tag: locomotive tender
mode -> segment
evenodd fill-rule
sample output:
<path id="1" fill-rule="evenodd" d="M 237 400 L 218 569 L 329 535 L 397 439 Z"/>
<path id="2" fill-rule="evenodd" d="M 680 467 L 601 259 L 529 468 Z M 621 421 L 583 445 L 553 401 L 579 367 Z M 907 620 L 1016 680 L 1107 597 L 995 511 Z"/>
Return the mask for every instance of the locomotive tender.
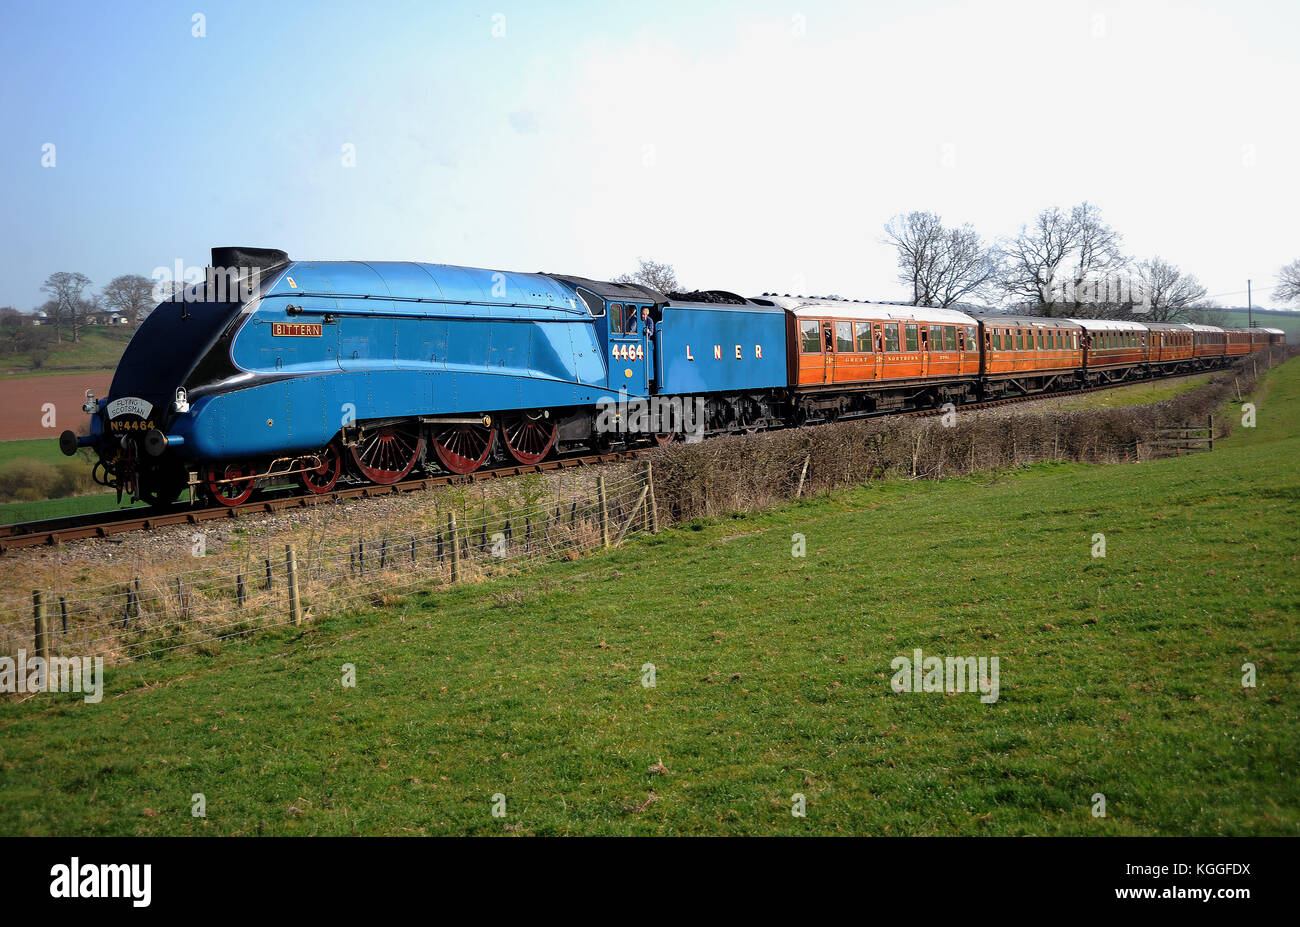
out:
<path id="1" fill-rule="evenodd" d="M 259 487 L 294 480 L 307 492 L 329 493 L 342 477 L 390 485 L 420 467 L 468 474 L 496 458 L 533 465 L 551 454 L 674 439 L 671 433 L 637 434 L 598 428 L 597 409 L 622 400 L 667 397 L 703 400 L 705 435 L 754 430 L 1199 370 L 1286 339 L 1280 330 L 966 314 L 950 310 L 853 301 L 768 295 L 748 299 L 722 290 L 666 295 L 642 286 L 553 274 L 529 274 L 410 262 L 302 262 L 274 249 L 213 248 L 212 268 L 236 268 L 228 288 L 214 275 L 160 304 L 139 327 L 122 358 L 106 398 L 87 397 L 88 435 L 65 432 L 59 440 L 64 453 L 93 448 L 96 481 L 156 505 L 169 505 L 188 487 L 220 504 L 240 505 Z"/>

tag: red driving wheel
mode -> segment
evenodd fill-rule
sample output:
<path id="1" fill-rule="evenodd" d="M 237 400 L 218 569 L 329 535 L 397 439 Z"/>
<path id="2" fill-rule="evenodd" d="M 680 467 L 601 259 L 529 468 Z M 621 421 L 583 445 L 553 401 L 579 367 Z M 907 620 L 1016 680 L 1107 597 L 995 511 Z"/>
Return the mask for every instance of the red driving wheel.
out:
<path id="1" fill-rule="evenodd" d="M 375 483 L 383 485 L 395 483 L 405 477 L 415 466 L 423 450 L 423 438 L 414 430 L 395 425 L 388 425 L 373 429 L 367 429 L 360 441 L 351 448 L 352 459 L 361 475 Z"/>
<path id="2" fill-rule="evenodd" d="M 237 506 L 248 500 L 254 489 L 256 468 L 243 464 L 229 464 L 222 467 L 212 467 L 207 470 L 206 478 L 207 490 L 215 502 L 227 506 Z"/>
<path id="3" fill-rule="evenodd" d="M 330 443 L 314 456 L 299 459 L 295 466 L 302 469 L 298 476 L 300 484 L 308 491 L 318 494 L 328 493 L 334 488 L 341 474 L 342 468 L 342 457 L 336 444 Z"/>
<path id="4" fill-rule="evenodd" d="M 444 427 L 433 435 L 434 450 L 445 468 L 455 474 L 466 474 L 478 469 L 487 459 L 494 443 L 495 429 L 475 424 L 457 424 Z"/>
<path id="5" fill-rule="evenodd" d="M 557 431 L 556 424 L 538 413 L 537 415 L 525 415 L 503 420 L 501 427 L 501 433 L 507 449 L 513 458 L 519 463 L 529 465 L 538 463 L 548 454 L 554 443 Z"/>

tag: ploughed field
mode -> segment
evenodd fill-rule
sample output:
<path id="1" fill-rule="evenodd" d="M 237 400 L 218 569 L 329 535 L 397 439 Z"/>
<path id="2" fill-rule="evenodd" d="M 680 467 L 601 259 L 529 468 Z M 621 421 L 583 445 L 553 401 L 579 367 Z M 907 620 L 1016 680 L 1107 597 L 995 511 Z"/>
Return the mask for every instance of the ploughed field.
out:
<path id="1" fill-rule="evenodd" d="M 85 433 L 88 417 L 82 410 L 86 389 L 92 389 L 97 397 L 106 395 L 113 376 L 112 372 L 92 372 L 29 377 L 13 379 L 0 379 L 0 435 L 0 441 L 46 438 L 54 445 L 61 431 L 67 429 Z M 55 424 L 47 425 L 46 403 L 54 406 Z"/>
<path id="2" fill-rule="evenodd" d="M 1300 831 L 1300 689 L 1296 536 L 1300 502 L 1300 363 L 1272 370 L 1256 397 L 1258 427 L 1238 428 L 1211 453 L 1121 466 L 1048 465 L 935 483 L 898 481 L 852 489 L 758 515 L 694 523 L 606 552 L 436 594 L 414 596 L 197 653 L 109 668 L 104 700 L 95 706 L 69 695 L 0 702 L 0 834 L 472 833 L 477 834 L 1295 834 Z M 925 656 L 999 658 L 998 701 L 987 704 L 975 693 L 894 693 L 892 661 L 920 648 Z M 207 817 L 191 816 L 193 794 L 205 795 Z M 1242 687 L 1243 663 L 1254 664 L 1256 687 Z M 341 686 L 344 663 L 355 667 L 356 687 Z M 803 535 L 807 556 L 792 557 L 793 535 Z M 1106 557 L 1094 557 L 1095 534 L 1105 534 Z M 807 817 L 790 814 L 802 794 Z M 1107 816 L 1093 816 L 1101 793 Z"/>

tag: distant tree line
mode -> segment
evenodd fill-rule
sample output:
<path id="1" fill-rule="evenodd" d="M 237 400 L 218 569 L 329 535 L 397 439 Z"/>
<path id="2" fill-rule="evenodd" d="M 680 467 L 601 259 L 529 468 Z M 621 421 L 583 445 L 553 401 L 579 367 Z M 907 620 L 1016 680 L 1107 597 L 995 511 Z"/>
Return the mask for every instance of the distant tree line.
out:
<path id="1" fill-rule="evenodd" d="M 1052 317 L 1125 318 L 1157 322 L 1198 322 L 1227 325 L 1229 320 L 1196 277 L 1157 254 L 1142 260 L 1124 253 L 1121 235 L 1106 223 L 1095 205 L 1085 202 L 1068 209 L 1050 206 L 1012 236 L 986 242 L 971 225 L 947 226 L 938 214 L 921 210 L 895 216 L 885 225 L 883 241 L 896 249 L 899 282 L 908 292 L 910 305 L 934 307 L 997 307 L 1022 314 Z M 682 291 L 672 265 L 640 258 L 637 270 L 613 278 L 615 282 L 644 284 L 665 294 Z M 1273 294 L 1275 301 L 1300 303 L 1300 258 L 1280 270 Z"/>
<path id="2" fill-rule="evenodd" d="M 33 367 L 39 368 L 47 357 L 52 345 L 68 342 L 79 343 L 82 330 L 100 314 L 120 316 L 127 324 L 136 325 L 145 318 L 154 306 L 154 283 L 147 277 L 137 274 L 118 275 L 96 292 L 87 292 L 93 286 L 90 278 L 79 272 L 60 271 L 49 275 L 40 288 L 49 298 L 30 313 L 23 313 L 13 307 L 0 307 L 0 351 L 9 355 L 28 354 Z"/>
<path id="3" fill-rule="evenodd" d="M 896 248 L 899 282 L 910 290 L 912 305 L 947 307 L 968 300 L 1027 314 L 1054 317 L 1128 318 L 1161 322 L 1224 320 L 1198 279 L 1159 255 L 1141 260 L 1124 252 L 1121 235 L 1106 223 L 1095 205 L 1085 202 L 1068 209 L 1049 207 L 1020 229 L 1018 235 L 985 242 L 970 225 L 947 227 L 936 213 L 918 211 L 896 216 L 885 225 L 883 240 Z M 1280 270 L 1273 297 L 1280 302 L 1300 302 L 1300 263 L 1298 259 Z"/>

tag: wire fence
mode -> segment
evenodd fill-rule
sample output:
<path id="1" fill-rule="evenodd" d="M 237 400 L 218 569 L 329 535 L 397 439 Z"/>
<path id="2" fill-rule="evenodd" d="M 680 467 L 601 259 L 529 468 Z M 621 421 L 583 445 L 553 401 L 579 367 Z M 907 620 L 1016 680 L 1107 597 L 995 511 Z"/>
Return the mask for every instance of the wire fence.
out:
<path id="1" fill-rule="evenodd" d="M 228 638 L 246 636 L 262 629 L 296 624 L 366 605 L 389 606 L 407 595 L 505 574 L 539 562 L 574 559 L 590 549 L 616 547 L 628 537 L 658 529 L 652 466 L 647 463 L 639 474 L 609 482 L 601 475 L 591 487 L 497 511 L 459 512 L 452 508 L 435 518 L 439 527 L 408 531 L 383 530 L 345 538 L 321 536 L 253 554 L 249 544 L 242 557 L 180 569 L 172 564 L 138 573 L 120 582 L 67 590 L 34 590 L 30 601 L 10 600 L 0 607 L 0 654 L 103 656 L 107 662 L 144 659 L 187 647 L 202 650 Z"/>

